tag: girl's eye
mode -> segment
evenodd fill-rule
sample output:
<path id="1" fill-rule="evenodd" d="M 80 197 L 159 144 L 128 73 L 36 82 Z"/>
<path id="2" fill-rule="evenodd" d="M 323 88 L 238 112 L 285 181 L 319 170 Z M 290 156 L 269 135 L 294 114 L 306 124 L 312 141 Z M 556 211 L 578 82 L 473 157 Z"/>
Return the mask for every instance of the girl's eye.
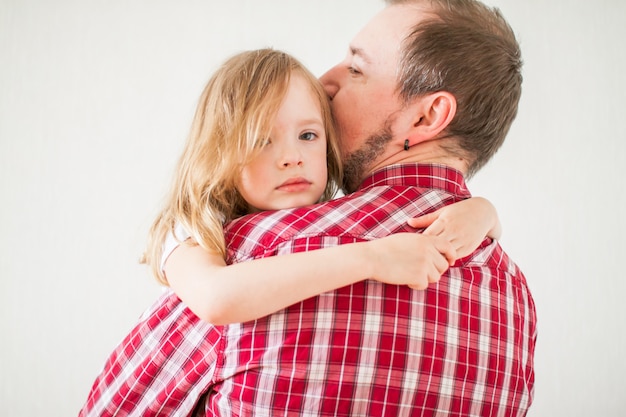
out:
<path id="1" fill-rule="evenodd" d="M 361 72 L 355 68 L 351 66 L 349 67 L 348 68 L 348 72 L 353 75 L 357 75 L 361 74 Z"/>
<path id="2" fill-rule="evenodd" d="M 317 138 L 317 134 L 313 132 L 304 132 L 306 133 L 302 133 L 299 137 L 300 140 L 311 141 Z"/>
<path id="3" fill-rule="evenodd" d="M 257 140 L 257 146 L 258 148 L 262 148 L 270 144 L 271 144 L 271 138 L 265 138 Z"/>

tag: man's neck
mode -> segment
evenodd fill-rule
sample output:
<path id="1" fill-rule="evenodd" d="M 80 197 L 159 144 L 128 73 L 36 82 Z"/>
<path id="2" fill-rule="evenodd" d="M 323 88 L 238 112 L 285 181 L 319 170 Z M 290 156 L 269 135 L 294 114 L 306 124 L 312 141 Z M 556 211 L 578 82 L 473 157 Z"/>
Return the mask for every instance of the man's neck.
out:
<path id="1" fill-rule="evenodd" d="M 444 165 L 457 170 L 465 175 L 468 170 L 468 165 L 466 160 L 457 156 L 453 156 L 436 144 L 435 140 L 414 145 L 407 150 L 402 149 L 398 151 L 392 152 L 380 159 L 372 166 L 367 175 L 371 175 L 374 172 L 380 169 L 394 164 L 413 163 L 421 163 L 425 164 L 434 163 Z"/>

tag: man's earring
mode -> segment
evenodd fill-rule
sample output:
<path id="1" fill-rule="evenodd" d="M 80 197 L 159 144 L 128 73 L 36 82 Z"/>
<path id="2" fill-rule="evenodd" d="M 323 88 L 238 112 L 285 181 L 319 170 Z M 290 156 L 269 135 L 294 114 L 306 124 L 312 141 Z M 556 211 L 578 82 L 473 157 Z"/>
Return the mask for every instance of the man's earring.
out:
<path id="1" fill-rule="evenodd" d="M 409 141 L 407 138 L 404 143 L 404 150 L 407 151 L 409 150 Z"/>

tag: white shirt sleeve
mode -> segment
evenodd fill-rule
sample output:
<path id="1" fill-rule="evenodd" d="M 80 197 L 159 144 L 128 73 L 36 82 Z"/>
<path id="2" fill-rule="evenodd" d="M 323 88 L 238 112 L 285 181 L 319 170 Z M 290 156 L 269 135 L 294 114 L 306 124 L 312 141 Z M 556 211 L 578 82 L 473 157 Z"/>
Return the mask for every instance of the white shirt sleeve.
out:
<path id="1" fill-rule="evenodd" d="M 163 251 L 160 266 L 162 272 L 164 273 L 164 266 L 166 261 L 171 254 L 180 244 L 186 240 L 191 236 L 181 224 L 178 222 L 175 228 L 174 233 L 169 232 L 164 242 L 163 247 Z"/>

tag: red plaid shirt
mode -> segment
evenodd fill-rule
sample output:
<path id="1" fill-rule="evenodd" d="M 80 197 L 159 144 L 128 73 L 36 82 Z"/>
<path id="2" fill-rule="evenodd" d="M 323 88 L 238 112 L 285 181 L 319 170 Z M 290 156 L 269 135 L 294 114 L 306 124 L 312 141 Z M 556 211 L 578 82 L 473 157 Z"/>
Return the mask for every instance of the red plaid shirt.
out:
<path id="1" fill-rule="evenodd" d="M 536 309 L 522 273 L 496 242 L 487 239 L 472 255 L 456 262 L 438 283 L 424 292 L 368 280 L 314 297 L 256 321 L 225 326 L 211 326 L 199 320 L 169 291 L 151 308 L 110 357 L 95 383 L 81 415 L 190 415 L 195 408 L 203 415 L 411 416 L 524 416 L 531 403 L 534 381 L 533 362 L 536 333 Z M 408 229 L 405 220 L 469 197 L 461 173 L 438 165 L 397 165 L 380 170 L 366 180 L 358 192 L 333 201 L 306 208 L 259 213 L 236 220 L 226 227 L 230 261 L 235 262 L 377 238 Z"/>

